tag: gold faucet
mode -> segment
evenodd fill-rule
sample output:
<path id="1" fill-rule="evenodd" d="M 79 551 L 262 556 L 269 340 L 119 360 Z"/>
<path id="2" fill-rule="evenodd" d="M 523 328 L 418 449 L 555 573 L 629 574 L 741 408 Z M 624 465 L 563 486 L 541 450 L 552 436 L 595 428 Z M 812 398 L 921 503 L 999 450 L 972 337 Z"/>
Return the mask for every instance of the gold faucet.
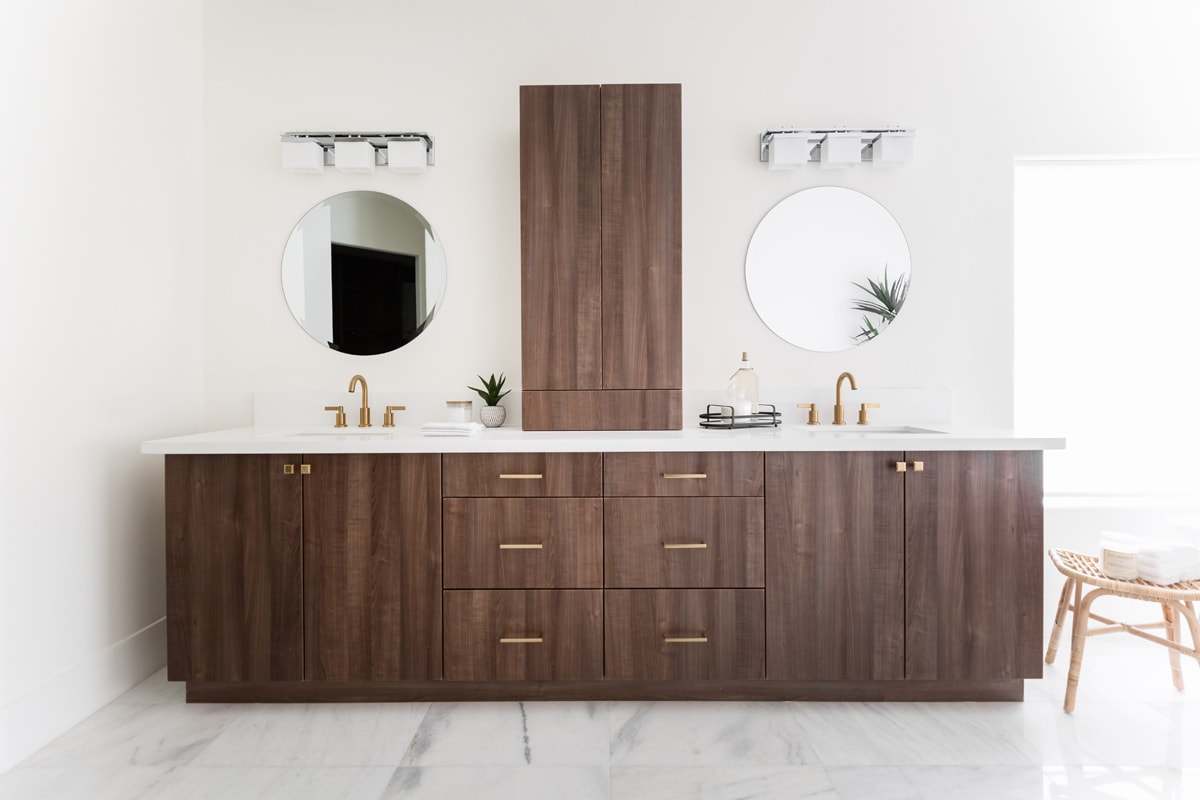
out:
<path id="1" fill-rule="evenodd" d="M 848 379 L 852 390 L 858 390 L 854 376 L 849 372 L 843 372 L 838 378 L 836 384 L 836 395 L 833 424 L 838 425 L 845 425 L 844 410 L 844 406 L 842 400 L 842 386 L 843 380 Z"/>
<path id="2" fill-rule="evenodd" d="M 358 427 L 371 427 L 370 415 L 370 411 L 368 403 L 368 389 L 366 379 L 360 374 L 355 374 L 350 381 L 348 392 L 354 393 L 356 384 L 361 384 L 362 388 L 362 404 L 360 410 L 360 419 Z"/>

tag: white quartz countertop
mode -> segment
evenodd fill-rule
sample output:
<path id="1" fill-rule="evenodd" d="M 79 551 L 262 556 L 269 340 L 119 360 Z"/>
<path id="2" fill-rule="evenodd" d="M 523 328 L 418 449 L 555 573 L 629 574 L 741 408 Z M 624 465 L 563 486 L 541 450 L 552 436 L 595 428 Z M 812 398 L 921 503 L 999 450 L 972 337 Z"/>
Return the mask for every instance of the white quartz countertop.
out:
<path id="1" fill-rule="evenodd" d="M 716 430 L 694 427 L 676 431 L 535 432 L 505 427 L 486 430 L 476 437 L 424 437 L 418 427 L 347 429 L 317 428 L 269 429 L 256 426 L 144 441 L 140 451 L 149 454 L 394 453 L 606 452 L 773 451 L 868 451 L 1035 450 L 1064 449 L 1066 440 L 1061 437 L 1017 434 L 1011 431 L 929 425 L 875 427 L 787 424 L 776 428 Z"/>

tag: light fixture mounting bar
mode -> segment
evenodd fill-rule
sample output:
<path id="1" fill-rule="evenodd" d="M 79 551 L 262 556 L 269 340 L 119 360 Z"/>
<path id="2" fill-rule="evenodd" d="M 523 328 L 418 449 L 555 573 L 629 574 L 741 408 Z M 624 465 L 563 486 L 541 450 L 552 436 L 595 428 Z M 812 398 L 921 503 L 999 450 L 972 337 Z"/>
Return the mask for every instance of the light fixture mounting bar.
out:
<path id="1" fill-rule="evenodd" d="M 314 142 L 322 147 L 325 165 L 334 166 L 334 146 L 337 141 L 367 141 L 374 147 L 376 154 L 376 164 L 387 165 L 387 147 L 389 142 L 398 141 L 422 141 L 425 147 L 427 167 L 435 164 L 435 143 L 433 137 L 425 132 L 289 132 L 281 135 L 281 142 Z"/>
<path id="2" fill-rule="evenodd" d="M 886 127 L 882 128 L 833 128 L 811 129 L 790 128 L 770 129 L 760 134 L 759 147 L 760 162 L 769 162 L 770 145 L 776 136 L 786 135 L 790 138 L 806 138 L 809 150 L 808 163 L 820 163 L 820 145 L 828 134 L 858 134 L 863 148 L 863 162 L 870 162 L 872 158 L 872 145 L 884 134 L 892 136 L 915 136 L 915 129 Z"/>

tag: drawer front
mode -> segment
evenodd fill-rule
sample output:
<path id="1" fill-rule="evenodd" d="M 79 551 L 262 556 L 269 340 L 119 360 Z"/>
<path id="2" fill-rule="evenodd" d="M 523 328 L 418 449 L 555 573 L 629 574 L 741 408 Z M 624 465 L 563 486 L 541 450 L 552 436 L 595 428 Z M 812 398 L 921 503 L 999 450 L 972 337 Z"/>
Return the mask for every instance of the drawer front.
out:
<path id="1" fill-rule="evenodd" d="M 599 588 L 602 584 L 602 501 L 598 498 L 505 499 L 450 498 L 443 501 L 443 586 L 448 589 L 493 588 Z"/>
<path id="2" fill-rule="evenodd" d="M 491 453 L 487 454 L 443 454 L 443 497 L 598 497 L 601 493 L 601 468 L 602 458 L 600 453 Z"/>
<path id="3" fill-rule="evenodd" d="M 605 677 L 614 680 L 715 680 L 760 679 L 764 677 L 764 589 L 660 589 L 656 590 L 605 590 Z"/>
<path id="4" fill-rule="evenodd" d="M 763 496 L 763 453 L 723 452 L 698 452 L 694 453 L 608 453 L 604 460 L 604 490 L 606 496 Z"/>
<path id="5" fill-rule="evenodd" d="M 764 504 L 762 498 L 722 497 L 718 498 L 621 498 L 604 500 L 604 547 L 605 585 L 612 588 L 764 587 Z"/>
<path id="6" fill-rule="evenodd" d="M 597 680 L 602 677 L 603 663 L 602 614 L 603 592 L 599 590 L 463 590 L 443 592 L 445 680 L 489 681 Z"/>

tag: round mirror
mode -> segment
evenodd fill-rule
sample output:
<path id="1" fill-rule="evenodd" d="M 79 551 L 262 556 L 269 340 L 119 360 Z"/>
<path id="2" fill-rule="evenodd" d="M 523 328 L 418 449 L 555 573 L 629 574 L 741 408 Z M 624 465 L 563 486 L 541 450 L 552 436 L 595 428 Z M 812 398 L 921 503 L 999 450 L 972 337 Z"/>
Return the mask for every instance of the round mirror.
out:
<path id="1" fill-rule="evenodd" d="M 840 187 L 819 187 L 803 190 L 784 199 L 767 213 L 753 234 L 746 257 L 746 279 L 749 296 L 758 315 L 772 331 L 790 343 L 809 350 L 830 352 L 848 349 L 872 339 L 886 329 L 900 311 L 908 291 L 911 268 L 908 245 L 900 226 L 882 205 L 860 192 Z"/>
<path id="2" fill-rule="evenodd" d="M 326 199 L 306 213 L 291 232 L 282 258 L 282 280 L 285 299 L 294 317 L 308 334 L 328 348 L 355 355 L 372 355 L 390 352 L 413 340 L 430 324 L 444 293 L 447 271 L 442 248 L 427 221 L 412 207 L 391 195 L 370 191 L 352 191 Z"/>

